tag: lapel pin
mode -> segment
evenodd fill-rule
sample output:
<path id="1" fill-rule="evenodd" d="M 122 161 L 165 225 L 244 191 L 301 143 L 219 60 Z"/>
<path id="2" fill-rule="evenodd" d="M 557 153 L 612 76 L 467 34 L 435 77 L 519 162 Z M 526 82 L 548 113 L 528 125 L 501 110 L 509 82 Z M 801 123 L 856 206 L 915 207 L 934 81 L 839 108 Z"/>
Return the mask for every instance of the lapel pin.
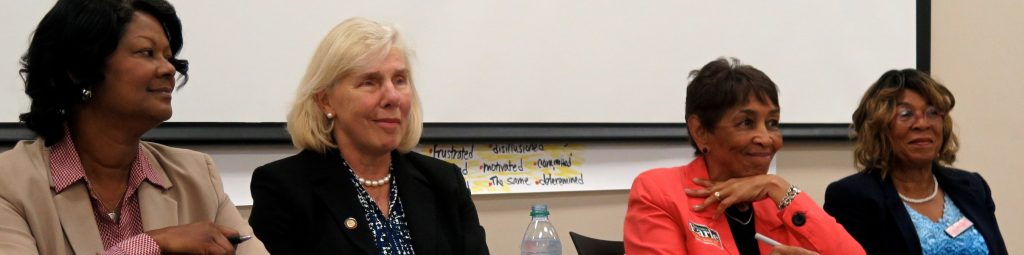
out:
<path id="1" fill-rule="evenodd" d="M 345 220 L 344 224 L 346 228 L 351 230 L 356 228 L 358 226 L 357 223 L 356 219 L 352 217 L 350 217 Z"/>

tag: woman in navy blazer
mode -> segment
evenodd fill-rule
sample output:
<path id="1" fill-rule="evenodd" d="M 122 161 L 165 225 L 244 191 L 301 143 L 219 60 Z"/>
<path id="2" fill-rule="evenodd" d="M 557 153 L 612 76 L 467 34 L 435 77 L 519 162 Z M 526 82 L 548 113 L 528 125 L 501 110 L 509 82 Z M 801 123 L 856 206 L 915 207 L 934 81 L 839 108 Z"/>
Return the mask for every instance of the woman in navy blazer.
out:
<path id="1" fill-rule="evenodd" d="M 278 254 L 488 254 L 484 231 L 460 169 L 455 165 L 410 151 L 418 142 L 422 128 L 420 106 L 413 83 L 411 67 L 406 57 L 410 52 L 394 27 L 362 18 L 351 18 L 337 25 L 321 42 L 298 89 L 297 97 L 288 118 L 288 130 L 294 145 L 302 151 L 296 155 L 256 168 L 250 184 L 254 202 L 249 221 L 270 252 Z"/>
<path id="2" fill-rule="evenodd" d="M 271 254 L 378 254 L 370 231 L 362 220 L 363 211 L 347 171 L 342 168 L 342 160 L 337 150 L 321 153 L 305 150 L 296 155 L 257 168 L 252 180 L 252 190 L 255 201 L 249 220 L 255 231 L 264 241 Z M 479 224 L 475 208 L 458 166 L 413 152 L 402 154 L 396 151 L 391 154 L 395 179 L 401 186 L 397 193 L 402 199 L 415 254 L 488 254 L 484 230 Z M 349 228 L 348 219 L 356 220 L 355 228 Z"/>
<path id="3" fill-rule="evenodd" d="M 952 120 L 948 114 L 955 104 L 955 99 L 948 89 L 922 72 L 912 69 L 888 71 L 868 89 L 853 116 L 855 136 L 855 159 L 860 172 L 830 184 L 826 191 L 824 209 L 836 218 L 869 254 L 1008 254 L 994 214 L 995 207 L 989 186 L 979 174 L 948 167 L 954 161 L 958 145 L 957 137 L 952 131 Z"/>

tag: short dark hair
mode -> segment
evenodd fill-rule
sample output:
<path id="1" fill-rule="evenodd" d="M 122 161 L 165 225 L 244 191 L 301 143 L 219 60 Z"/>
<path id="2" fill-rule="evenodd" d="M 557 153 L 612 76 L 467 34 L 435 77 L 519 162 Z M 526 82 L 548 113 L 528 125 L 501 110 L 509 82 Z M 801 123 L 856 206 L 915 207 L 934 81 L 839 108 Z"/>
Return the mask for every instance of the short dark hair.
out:
<path id="1" fill-rule="evenodd" d="M 890 130 L 889 126 L 894 120 L 894 116 L 900 95 L 906 91 L 912 91 L 921 95 L 928 103 L 944 113 L 943 117 L 942 142 L 939 154 L 935 159 L 936 163 L 952 164 L 956 159 L 956 154 L 959 148 L 959 141 L 957 136 L 953 131 L 953 121 L 949 113 L 955 106 L 955 98 L 949 90 L 941 83 L 933 79 L 926 73 L 913 69 L 891 70 L 881 75 L 878 80 L 867 89 L 852 117 L 854 145 L 854 160 L 859 171 L 878 171 L 883 179 L 887 177 L 895 160 L 898 160 L 889 137 Z"/>
<path id="2" fill-rule="evenodd" d="M 176 58 L 183 45 L 180 21 L 173 6 L 164 0 L 59 0 L 42 19 L 34 32 L 27 52 L 22 56 L 20 73 L 25 83 L 25 92 L 31 100 L 30 111 L 20 115 L 20 120 L 28 128 L 44 139 L 47 146 L 54 144 L 63 136 L 63 129 L 69 114 L 74 112 L 83 100 L 82 89 L 93 89 L 103 81 L 106 62 L 118 45 L 126 27 L 136 11 L 152 15 L 164 28 L 172 53 L 170 62 L 181 75 L 179 88 L 187 82 L 188 61 Z"/>
<path id="3" fill-rule="evenodd" d="M 750 95 L 755 95 L 760 102 L 772 104 L 778 108 L 778 89 L 768 76 L 761 71 L 751 66 L 743 64 L 736 58 L 726 58 L 722 57 L 715 60 L 705 65 L 699 70 L 695 70 L 690 73 L 691 80 L 687 87 L 685 103 L 685 116 L 688 118 L 695 115 L 703 126 L 713 133 L 724 114 L 731 108 L 749 103 Z M 696 150 L 697 155 L 701 154 L 700 149 L 691 137 L 690 143 Z"/>

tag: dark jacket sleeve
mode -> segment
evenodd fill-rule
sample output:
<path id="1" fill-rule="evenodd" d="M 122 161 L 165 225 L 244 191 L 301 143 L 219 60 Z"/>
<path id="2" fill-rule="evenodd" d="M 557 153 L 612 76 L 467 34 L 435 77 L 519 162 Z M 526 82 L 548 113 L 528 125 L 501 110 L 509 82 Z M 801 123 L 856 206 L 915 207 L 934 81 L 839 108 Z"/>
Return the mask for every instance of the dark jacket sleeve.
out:
<path id="1" fill-rule="evenodd" d="M 465 238 L 465 247 L 464 254 L 489 254 L 489 250 L 486 243 L 485 231 L 479 221 L 478 214 L 471 196 L 471 192 L 466 185 L 466 182 L 459 168 L 455 165 L 454 169 L 456 177 L 458 181 L 455 195 L 458 202 L 458 208 L 459 214 L 463 220 L 462 225 Z"/>
<path id="2" fill-rule="evenodd" d="M 431 189 L 440 197 L 436 206 L 443 207 L 438 212 L 444 214 L 453 214 L 443 221 L 451 221 L 453 229 L 450 233 L 458 236 L 451 240 L 461 240 L 461 243 L 457 242 L 451 243 L 453 251 L 461 250 L 463 254 L 489 254 L 484 228 L 480 224 L 477 211 L 461 169 L 457 166 L 444 161 L 416 153 L 408 153 L 404 155 L 420 170 L 433 186 Z"/>
<path id="3" fill-rule="evenodd" d="M 303 232 L 295 227 L 300 224 L 288 221 L 295 218 L 292 212 L 288 211 L 289 208 L 297 208 L 291 202 L 290 196 L 285 188 L 281 178 L 273 176 L 273 172 L 265 166 L 256 169 L 252 176 L 250 189 L 253 200 L 253 205 L 249 218 L 249 223 L 253 229 L 255 235 L 263 241 L 268 251 L 272 254 L 296 254 L 294 247 L 301 247 L 298 240 Z"/>
<path id="4" fill-rule="evenodd" d="M 884 229 L 881 223 L 885 220 L 884 214 L 888 212 L 879 200 L 872 199 L 867 193 L 873 193 L 878 192 L 865 185 L 856 185 L 847 178 L 830 184 L 826 190 L 825 197 L 824 210 L 835 218 L 846 230 L 849 234 L 861 244 L 867 254 L 890 254 L 886 251 L 892 251 L 885 246 L 898 245 L 902 243 L 902 239 L 892 240 L 887 240 L 879 235 L 885 231 L 892 231 L 897 229 Z"/>
<path id="5" fill-rule="evenodd" d="M 984 197 L 985 212 L 992 216 L 990 226 L 983 226 L 986 228 L 991 228 L 993 233 L 991 238 L 986 240 L 990 248 L 990 254 L 1007 254 L 1008 252 L 1004 241 L 1001 234 L 995 214 L 996 209 L 991 190 L 988 184 L 980 174 L 976 173 L 972 173 L 973 177 L 980 183 L 980 187 L 983 191 L 982 197 Z"/>

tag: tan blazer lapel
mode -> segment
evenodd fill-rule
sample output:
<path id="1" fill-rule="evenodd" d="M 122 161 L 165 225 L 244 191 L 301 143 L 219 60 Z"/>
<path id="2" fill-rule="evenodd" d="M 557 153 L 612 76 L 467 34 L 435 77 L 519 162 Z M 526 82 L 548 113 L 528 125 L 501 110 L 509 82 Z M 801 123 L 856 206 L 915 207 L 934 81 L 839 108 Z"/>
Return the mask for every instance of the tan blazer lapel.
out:
<path id="1" fill-rule="evenodd" d="M 178 216 L 178 207 L 177 202 L 165 194 L 165 190 L 148 182 L 143 182 L 139 188 L 138 193 L 143 226 L 143 230 L 146 231 L 179 225 Z M 143 154 L 147 157 L 151 167 L 165 185 L 168 190 L 174 187 L 160 163 L 155 158 L 147 146 L 143 146 Z"/>
<path id="2" fill-rule="evenodd" d="M 87 188 L 85 182 L 79 182 L 68 187 L 61 192 L 54 195 L 53 200 L 65 238 L 76 254 L 92 254 L 103 251 L 103 245 Z M 44 141 L 40 137 L 31 146 L 39 147 L 28 152 L 41 152 L 41 155 L 30 155 L 36 165 L 43 166 L 36 169 L 43 170 L 50 181 L 51 192 L 55 188 L 50 171 L 49 158 L 49 148 L 43 147 Z"/>
<path id="3" fill-rule="evenodd" d="M 178 213 L 177 202 L 163 194 L 164 190 L 145 182 L 139 188 L 138 192 L 143 228 L 144 231 L 154 230 L 166 227 L 179 225 L 177 211 Z"/>
<path id="4" fill-rule="evenodd" d="M 76 254 L 92 254 L 103 250 L 102 240 L 100 238 L 99 232 L 86 186 L 81 182 L 71 186 L 54 196 L 54 202 L 65 235 Z"/>

